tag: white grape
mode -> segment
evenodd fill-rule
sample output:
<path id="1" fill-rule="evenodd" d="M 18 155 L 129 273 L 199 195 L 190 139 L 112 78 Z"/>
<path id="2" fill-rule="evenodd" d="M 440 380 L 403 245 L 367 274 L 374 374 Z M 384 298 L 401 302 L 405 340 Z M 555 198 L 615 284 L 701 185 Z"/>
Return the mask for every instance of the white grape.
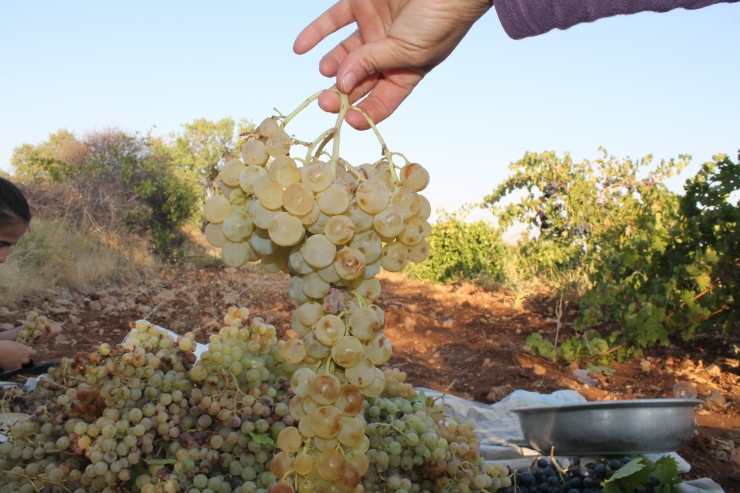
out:
<path id="1" fill-rule="evenodd" d="M 254 230 L 254 225 L 248 214 L 242 210 L 243 211 L 232 212 L 224 221 L 222 227 L 223 234 L 230 242 L 240 242 L 244 241 L 250 237 Z"/>
<path id="2" fill-rule="evenodd" d="M 316 269 L 323 269 L 331 265 L 334 261 L 336 254 L 336 247 L 325 235 L 319 234 L 309 236 L 302 247 L 302 255 L 306 263 Z"/>
<path id="3" fill-rule="evenodd" d="M 409 163 L 402 168 L 400 172 L 400 178 L 402 185 L 410 188 L 417 192 L 419 192 L 425 189 L 429 183 L 429 173 L 424 167 L 416 163 Z"/>
<path id="4" fill-rule="evenodd" d="M 381 254 L 381 264 L 383 268 L 391 272 L 397 272 L 403 269 L 407 264 L 409 260 L 409 250 L 403 243 L 396 241 L 384 245 Z"/>
<path id="5" fill-rule="evenodd" d="M 239 180 L 241 172 L 247 166 L 239 159 L 233 159 L 226 162 L 221 170 L 221 178 L 225 184 L 231 187 L 238 187 L 240 184 Z"/>
<path id="6" fill-rule="evenodd" d="M 269 156 L 265 144 L 258 140 L 250 140 L 242 146 L 242 160 L 247 165 L 263 166 L 267 161 Z"/>
<path id="7" fill-rule="evenodd" d="M 301 172 L 302 182 L 310 188 L 315 193 L 319 193 L 327 189 L 333 183 L 333 178 L 330 165 L 322 161 L 314 161 L 301 168 Z"/>
<path id="8" fill-rule="evenodd" d="M 230 204 L 228 199 L 221 195 L 215 195 L 207 200 L 203 209 L 203 217 L 208 221 L 212 223 L 219 224 L 223 222 L 230 213 Z"/>
<path id="9" fill-rule="evenodd" d="M 251 252 L 251 245 L 247 242 L 241 242 L 235 243 L 230 241 L 226 241 L 222 250 L 222 258 L 226 264 L 232 267 L 239 267 L 250 261 L 252 255 Z"/>
<path id="10" fill-rule="evenodd" d="M 369 214 L 376 214 L 385 209 L 390 201 L 391 197 L 389 190 L 383 182 L 376 180 L 368 180 L 361 183 L 358 187 L 356 193 L 356 200 L 359 208 Z"/>
<path id="11" fill-rule="evenodd" d="M 223 231 L 222 224 L 209 223 L 206 227 L 204 232 L 206 240 L 213 246 L 219 248 L 223 247 L 226 240 Z"/>
<path id="12" fill-rule="evenodd" d="M 280 156 L 275 158 L 269 166 L 268 173 L 272 180 L 277 183 L 286 188 L 291 185 L 299 183 L 301 177 L 300 172 L 296 163 L 293 159 L 287 156 Z"/>
<path id="13" fill-rule="evenodd" d="M 302 238 L 305 231 L 299 219 L 285 212 L 278 212 L 271 220 L 268 226 L 268 230 L 271 240 L 280 246 L 292 246 L 299 242 Z"/>
<path id="14" fill-rule="evenodd" d="M 338 215 L 344 213 L 348 209 L 350 201 L 350 193 L 341 185 L 337 183 L 332 183 L 328 188 L 318 194 L 316 198 L 320 211 L 330 216 Z"/>
<path id="15" fill-rule="evenodd" d="M 247 193 L 254 193 L 254 183 L 259 179 L 265 176 L 268 176 L 267 171 L 262 167 L 255 165 L 249 165 L 241 171 L 239 178 L 239 184 L 242 190 Z"/>

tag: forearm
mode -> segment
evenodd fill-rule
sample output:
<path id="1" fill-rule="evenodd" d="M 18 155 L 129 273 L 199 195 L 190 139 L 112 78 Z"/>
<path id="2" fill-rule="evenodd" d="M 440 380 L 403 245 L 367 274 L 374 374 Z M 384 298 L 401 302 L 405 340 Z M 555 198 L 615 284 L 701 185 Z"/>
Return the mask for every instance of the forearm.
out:
<path id="1" fill-rule="evenodd" d="M 632 14 L 645 11 L 666 12 L 677 8 L 696 9 L 719 3 L 733 3 L 740 0 L 495 0 L 494 5 L 502 25 L 509 36 L 514 39 L 520 39 L 545 33 L 553 29 L 567 29 L 577 24 L 594 21 L 598 19 L 617 15 Z"/>
<path id="2" fill-rule="evenodd" d="M 19 331 L 20 331 L 20 327 L 17 328 L 1 332 L 0 333 L 0 341 L 14 341 L 17 339 Z"/>

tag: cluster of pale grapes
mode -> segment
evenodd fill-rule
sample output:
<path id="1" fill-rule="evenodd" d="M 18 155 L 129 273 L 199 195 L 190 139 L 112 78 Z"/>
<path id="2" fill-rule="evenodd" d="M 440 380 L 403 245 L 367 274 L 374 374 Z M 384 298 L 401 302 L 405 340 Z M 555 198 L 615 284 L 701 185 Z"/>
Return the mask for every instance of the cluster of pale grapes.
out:
<path id="1" fill-rule="evenodd" d="M 47 379 L 40 380 L 33 399 L 23 401 L 14 390 L 3 399 L 4 410 L 29 412 L 31 419 L 13 424 L 6 441 L 0 444 L 0 492 L 66 491 L 76 493 L 117 491 L 212 493 L 264 493 L 276 480 L 269 467 L 275 451 L 273 436 L 295 423 L 289 412 L 288 380 L 283 376 L 293 369 L 285 364 L 272 326 L 257 318 L 248 319 L 248 309 L 231 307 L 226 318 L 231 323 L 211 338 L 210 346 L 196 365 L 194 335 L 175 338 L 144 321 L 138 322 L 128 341 L 115 347 L 105 344 L 84 358 L 81 354 L 52 371 Z"/>
<path id="2" fill-rule="evenodd" d="M 277 442 L 283 453 L 276 458 L 276 475 L 286 479 L 293 475 L 301 492 L 323 491 L 330 486 L 349 492 L 358 487 L 366 468 L 353 458 L 363 456 L 369 447 L 363 410 L 364 399 L 378 397 L 385 389 L 385 374 L 377 367 L 389 361 L 392 353 L 391 344 L 382 331 L 386 319 L 382 310 L 373 303 L 382 291 L 376 276 L 382 268 L 392 272 L 401 271 L 409 261 L 421 262 L 429 255 L 430 203 L 419 193 L 427 187 L 430 175 L 421 165 L 407 161 L 401 154 L 390 152 L 372 123 L 384 151 L 384 159 L 355 168 L 339 156 L 339 137 L 343 112 L 349 107 L 345 98 L 337 125 L 310 143 L 300 143 L 284 130 L 292 116 L 265 119 L 242 147 L 241 158 L 228 161 L 220 173 L 222 195 L 213 196 L 205 203 L 206 237 L 215 247 L 221 247 L 224 263 L 235 267 L 258 259 L 267 271 L 284 271 L 292 277 L 287 291 L 298 305 L 291 324 L 301 338 L 290 339 L 281 350 L 286 361 L 298 367 L 291 379 L 291 390 L 297 395 L 291 402 L 291 414 L 299 423 L 298 429 L 285 429 Z M 307 145 L 306 159 L 289 156 L 293 145 Z M 397 169 L 392 156 L 401 156 L 407 164 Z M 332 155 L 322 150 L 333 138 L 334 142 Z"/>
<path id="3" fill-rule="evenodd" d="M 28 313 L 20 330 L 16 339 L 16 342 L 26 345 L 32 345 L 38 338 L 47 333 L 50 322 L 46 317 L 32 311 Z"/>
<path id="4" fill-rule="evenodd" d="M 416 493 L 423 492 L 446 493 L 451 492 L 468 493 L 472 491 L 492 491 L 510 486 L 509 470 L 499 464 L 485 464 L 479 450 L 479 436 L 474 432 L 475 422 L 462 423 L 445 415 L 443 402 L 434 402 L 410 390 L 404 382 L 406 375 L 396 369 L 386 371 L 388 391 L 379 397 L 368 400 L 368 406 L 365 413 L 368 423 L 366 432 L 370 442 L 370 448 L 366 454 L 369 465 L 362 484 L 366 492 Z M 392 396 L 391 389 L 395 389 L 396 396 Z"/>

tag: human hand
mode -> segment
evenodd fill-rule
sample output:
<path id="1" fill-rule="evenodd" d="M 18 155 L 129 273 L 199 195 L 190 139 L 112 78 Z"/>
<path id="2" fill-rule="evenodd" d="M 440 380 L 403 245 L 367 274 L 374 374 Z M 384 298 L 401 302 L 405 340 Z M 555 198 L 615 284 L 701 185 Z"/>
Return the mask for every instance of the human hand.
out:
<path id="1" fill-rule="evenodd" d="M 55 322 L 49 322 L 46 333 L 40 336 L 36 341 L 37 343 L 42 344 L 48 342 L 61 333 L 62 329 L 61 325 Z"/>
<path id="2" fill-rule="evenodd" d="M 380 122 L 392 114 L 427 73 L 449 56 L 471 27 L 492 5 L 492 0 L 340 0 L 302 31 L 294 42 L 294 53 L 301 54 L 308 52 L 327 36 L 352 23 L 356 23 L 358 29 L 322 58 L 319 68 L 324 77 L 335 77 L 338 89 L 348 94 L 351 104 L 368 95 L 358 106 L 367 112 L 374 122 Z M 320 108 L 330 112 L 339 112 L 339 97 L 334 91 L 326 91 L 319 99 Z M 345 119 L 348 123 L 358 129 L 368 129 L 368 124 L 359 112 L 349 111 Z"/>
<path id="3" fill-rule="evenodd" d="M 2 369 L 7 371 L 16 369 L 29 362 L 36 355 L 36 351 L 32 348 L 16 342 L 14 341 L 0 341 L 0 366 Z"/>

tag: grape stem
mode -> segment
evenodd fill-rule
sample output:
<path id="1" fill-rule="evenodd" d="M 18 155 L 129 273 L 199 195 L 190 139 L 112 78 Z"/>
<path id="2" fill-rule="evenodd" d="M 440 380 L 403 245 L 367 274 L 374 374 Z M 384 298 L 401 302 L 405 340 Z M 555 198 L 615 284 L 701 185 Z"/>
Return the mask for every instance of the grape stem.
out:
<path id="1" fill-rule="evenodd" d="M 339 155 L 341 128 L 345 118 L 345 116 L 350 106 L 348 99 L 348 95 L 342 92 L 339 92 L 340 100 L 340 109 L 337 117 L 337 121 L 335 126 L 335 130 L 331 163 L 332 176 L 336 179 L 336 172 Z"/>
<path id="2" fill-rule="evenodd" d="M 322 153 L 324 150 L 324 148 L 328 143 L 334 136 L 334 128 L 331 128 L 331 133 L 324 138 L 316 150 L 314 154 L 314 159 L 318 158 Z"/>
<path id="3" fill-rule="evenodd" d="M 555 468 L 560 478 L 561 482 L 564 482 L 563 472 L 559 465 L 555 459 L 554 454 L 554 446 L 552 446 L 551 448 L 550 459 L 551 457 L 551 462 Z"/>
<path id="4" fill-rule="evenodd" d="M 358 180 L 356 181 L 362 182 L 366 181 L 366 179 L 362 173 L 361 173 L 353 166 L 345 160 L 340 157 L 338 160 L 339 163 L 345 166 L 348 171 Z"/>
<path id="5" fill-rule="evenodd" d="M 280 481 L 281 483 L 285 483 L 285 480 L 292 474 L 296 472 L 294 469 L 290 469 L 290 470 L 286 472 L 283 476 Z"/>
<path id="6" fill-rule="evenodd" d="M 405 433 L 395 426 L 391 424 L 379 422 L 380 423 L 376 423 L 376 425 L 381 426 L 387 426 L 392 429 L 399 433 L 405 437 L 408 438 L 408 437 Z"/>
<path id="7" fill-rule="evenodd" d="M 382 147 L 382 151 L 386 158 L 389 164 L 389 168 L 392 178 L 394 189 L 400 181 L 393 166 L 392 158 L 393 154 L 388 148 L 385 142 L 372 119 L 370 117 L 364 110 L 352 104 L 349 109 L 357 111 L 362 114 L 373 131 Z"/>
<path id="8" fill-rule="evenodd" d="M 41 480 L 43 480 L 43 478 L 37 476 L 35 477 L 31 477 L 27 475 L 21 473 L 4 470 L 0 470 L 0 474 L 1 473 L 22 477 L 29 481 L 29 482 L 34 488 L 38 493 L 42 492 L 41 491 L 36 485 L 34 482 L 34 479 Z M 65 487 L 65 490 L 70 491 L 66 489 Z"/>
<path id="9" fill-rule="evenodd" d="M 392 155 L 400 156 L 405 162 L 406 164 L 410 164 L 410 162 L 405 156 L 405 155 L 399 152 L 392 152 Z"/>
<path id="10" fill-rule="evenodd" d="M 287 124 L 296 116 L 303 110 L 319 97 L 325 90 L 321 90 L 308 98 L 292 112 L 288 115 L 283 117 L 277 109 L 275 110 L 280 116 L 283 120 L 280 128 L 284 129 Z"/>
<path id="11" fill-rule="evenodd" d="M 321 143 L 321 144 L 317 153 L 318 154 L 333 136 L 336 131 L 336 127 L 332 127 L 324 132 L 311 143 L 308 147 L 305 160 L 305 163 L 308 163 L 312 155 L 314 148 Z"/>

